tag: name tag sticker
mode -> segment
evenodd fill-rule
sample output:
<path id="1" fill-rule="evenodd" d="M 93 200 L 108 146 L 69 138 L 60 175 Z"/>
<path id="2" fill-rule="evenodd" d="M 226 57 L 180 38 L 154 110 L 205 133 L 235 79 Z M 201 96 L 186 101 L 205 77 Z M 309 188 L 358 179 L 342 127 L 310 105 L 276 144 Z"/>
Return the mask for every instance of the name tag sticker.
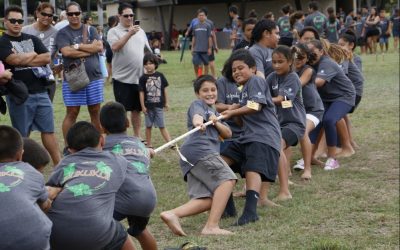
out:
<path id="1" fill-rule="evenodd" d="M 285 101 L 282 101 L 281 104 L 282 108 L 292 108 L 293 106 L 293 105 L 291 100 L 287 100 L 287 99 L 285 95 Z"/>
<path id="2" fill-rule="evenodd" d="M 246 106 L 251 109 L 258 111 L 262 110 L 261 109 L 261 105 L 259 103 L 252 101 L 247 101 L 247 102 Z"/>

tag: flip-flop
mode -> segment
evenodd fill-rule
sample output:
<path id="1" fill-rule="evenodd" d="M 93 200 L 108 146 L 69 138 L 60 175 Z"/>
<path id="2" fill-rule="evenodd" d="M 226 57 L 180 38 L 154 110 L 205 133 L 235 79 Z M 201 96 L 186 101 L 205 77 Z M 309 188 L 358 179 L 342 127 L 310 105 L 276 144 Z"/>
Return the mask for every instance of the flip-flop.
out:
<path id="1" fill-rule="evenodd" d="M 166 250 L 207 250 L 207 248 L 206 247 L 202 247 L 197 244 L 193 242 L 185 242 L 179 247 L 168 247 L 163 249 Z"/>

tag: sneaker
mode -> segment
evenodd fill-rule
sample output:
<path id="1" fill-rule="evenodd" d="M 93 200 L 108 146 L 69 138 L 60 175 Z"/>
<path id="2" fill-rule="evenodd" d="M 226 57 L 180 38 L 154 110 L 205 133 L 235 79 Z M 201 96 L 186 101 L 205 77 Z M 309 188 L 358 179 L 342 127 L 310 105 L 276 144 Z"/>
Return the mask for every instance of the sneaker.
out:
<path id="1" fill-rule="evenodd" d="M 332 170 L 336 169 L 340 167 L 339 163 L 336 159 L 332 158 L 328 158 L 325 164 L 324 170 Z"/>
<path id="2" fill-rule="evenodd" d="M 293 170 L 304 170 L 304 161 L 305 160 L 302 159 L 298 160 L 294 166 L 293 165 Z"/>

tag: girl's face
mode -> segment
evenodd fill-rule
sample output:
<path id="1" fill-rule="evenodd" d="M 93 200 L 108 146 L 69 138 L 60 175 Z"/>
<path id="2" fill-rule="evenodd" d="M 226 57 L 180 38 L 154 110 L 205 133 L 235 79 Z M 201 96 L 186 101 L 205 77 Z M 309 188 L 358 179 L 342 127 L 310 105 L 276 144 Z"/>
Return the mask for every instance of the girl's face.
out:
<path id="1" fill-rule="evenodd" d="M 276 28 L 271 31 L 272 32 L 264 31 L 264 35 L 266 38 L 266 43 L 267 47 L 271 48 L 275 48 L 279 45 L 278 44 L 280 38 L 279 33 L 279 29 L 277 26 Z"/>
<path id="2" fill-rule="evenodd" d="M 273 53 L 272 58 L 272 64 L 273 68 L 278 75 L 284 75 L 290 72 L 292 61 L 287 59 L 283 54 L 279 53 Z"/>
<path id="3" fill-rule="evenodd" d="M 294 65 L 297 71 L 298 70 L 299 70 L 307 63 L 308 59 L 306 54 L 296 53 L 296 55 L 294 61 Z"/>
<path id="4" fill-rule="evenodd" d="M 145 69 L 147 73 L 154 73 L 155 71 L 155 64 L 152 62 L 148 61 L 144 66 Z"/>
<path id="5" fill-rule="evenodd" d="M 349 42 L 344 41 L 341 37 L 338 42 L 339 47 L 340 46 L 349 52 L 352 52 L 352 47 Z"/>
<path id="6" fill-rule="evenodd" d="M 323 50 L 321 50 L 317 48 L 312 44 L 308 44 L 308 48 L 315 54 L 315 60 L 311 62 L 312 61 L 308 62 L 312 65 L 313 65 L 317 64 L 320 60 L 320 59 L 323 55 L 324 54 Z"/>
<path id="7" fill-rule="evenodd" d="M 217 87 L 215 83 L 207 81 L 204 81 L 201 86 L 198 93 L 196 93 L 197 98 L 204 101 L 207 105 L 211 105 L 210 106 L 215 104 L 217 100 Z"/>
<path id="8" fill-rule="evenodd" d="M 244 61 L 235 60 L 237 61 L 233 61 L 232 66 L 232 75 L 235 82 L 241 85 L 243 85 L 255 74 L 256 68 L 254 67 L 250 68 Z"/>
<path id="9" fill-rule="evenodd" d="M 310 31 L 306 31 L 300 39 L 301 44 L 302 43 L 306 43 L 307 42 L 315 39 L 315 37 L 314 33 Z"/>

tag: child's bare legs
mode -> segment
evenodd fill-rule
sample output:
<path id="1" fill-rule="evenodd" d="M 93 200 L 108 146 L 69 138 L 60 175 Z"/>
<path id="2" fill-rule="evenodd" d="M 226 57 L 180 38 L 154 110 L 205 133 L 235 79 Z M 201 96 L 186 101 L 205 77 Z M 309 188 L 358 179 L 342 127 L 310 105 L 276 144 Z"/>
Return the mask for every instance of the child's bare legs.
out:
<path id="1" fill-rule="evenodd" d="M 344 118 L 344 119 L 346 123 L 347 128 L 349 136 L 350 142 L 354 150 L 359 149 L 359 147 L 357 143 L 355 141 L 353 137 L 353 131 L 352 126 L 349 115 L 346 115 Z"/>
<path id="2" fill-rule="evenodd" d="M 311 170 L 312 150 L 312 145 L 309 136 L 309 134 L 315 127 L 314 123 L 310 120 L 306 119 L 306 129 L 305 133 L 303 137 L 300 141 L 301 149 L 303 157 L 304 165 L 304 169 L 303 173 L 300 177 L 304 180 L 310 180 L 312 175 L 311 174 Z"/>
<path id="3" fill-rule="evenodd" d="M 211 198 L 205 198 L 201 199 L 193 199 L 186 203 L 174 209 L 167 211 L 162 212 L 160 215 L 161 219 L 166 223 L 173 233 L 179 236 L 186 236 L 186 234 L 183 230 L 179 222 L 179 218 L 185 217 L 198 214 L 207 211 L 211 208 L 212 201 Z"/>
<path id="4" fill-rule="evenodd" d="M 152 127 L 146 127 L 145 133 L 147 145 L 147 147 L 152 147 L 151 137 L 152 131 Z"/>
<path id="5" fill-rule="evenodd" d="M 289 190 L 288 177 L 288 172 L 286 168 L 287 164 L 287 160 L 285 154 L 285 150 L 281 149 L 278 168 L 278 173 L 279 183 L 280 187 L 278 195 L 276 198 L 279 201 L 284 201 L 292 198 L 292 197 Z M 282 138 L 281 140 L 282 148 L 286 148 L 286 144 L 284 140 Z"/>
<path id="6" fill-rule="evenodd" d="M 321 128 L 317 141 L 315 145 L 315 151 L 313 148 L 311 164 L 315 165 L 319 165 L 323 166 L 325 164 L 317 159 L 317 158 L 322 157 L 326 157 L 327 155 L 327 146 L 326 141 L 325 132 L 323 128 Z"/>
<path id="7" fill-rule="evenodd" d="M 211 73 L 211 75 L 215 78 L 216 78 L 216 74 L 215 61 L 211 61 L 209 62 L 209 66 Z"/>
<path id="8" fill-rule="evenodd" d="M 224 182 L 215 189 L 212 201 L 211 208 L 207 222 L 203 229 L 201 233 L 207 235 L 221 235 L 232 234 L 232 232 L 220 228 L 219 225 L 220 220 L 226 206 L 228 200 L 231 194 L 236 181 L 234 180 L 230 180 Z"/>
<path id="9" fill-rule="evenodd" d="M 121 249 L 122 250 L 136 250 L 136 247 L 135 249 L 134 244 L 133 242 L 129 235 L 128 235 L 126 240 Z"/>
<path id="10" fill-rule="evenodd" d="M 342 150 L 337 155 L 337 157 L 348 157 L 354 154 L 355 152 L 350 142 L 349 133 L 344 119 L 340 119 L 336 124 L 336 127 L 340 138 L 341 148 Z"/>
<path id="11" fill-rule="evenodd" d="M 268 199 L 268 195 L 270 186 L 270 183 L 268 182 L 262 182 L 260 193 L 260 198 L 258 202 L 258 206 L 276 207 L 277 207 L 281 206 Z"/>
<path id="12" fill-rule="evenodd" d="M 209 70 L 209 65 L 204 65 L 204 70 L 203 74 L 206 75 L 208 74 Z"/>
<path id="13" fill-rule="evenodd" d="M 171 138 L 169 133 L 167 129 L 165 127 L 163 128 L 159 128 L 160 130 L 160 132 L 165 141 L 167 142 L 171 141 Z"/>
<path id="14" fill-rule="evenodd" d="M 284 151 L 286 159 L 286 167 L 285 165 L 288 175 L 288 177 L 292 176 L 292 174 L 291 170 L 290 165 L 292 154 L 292 152 L 291 147 L 289 147 L 284 150 Z"/>
<path id="15" fill-rule="evenodd" d="M 394 51 L 397 52 L 398 52 L 399 48 L 399 37 L 394 37 L 394 44 L 393 42 L 394 47 Z"/>
<path id="16" fill-rule="evenodd" d="M 155 239 L 153 235 L 149 232 L 147 228 L 141 232 L 141 234 L 135 237 L 139 242 L 142 248 L 142 249 L 149 250 L 157 250 L 157 244 Z"/>

